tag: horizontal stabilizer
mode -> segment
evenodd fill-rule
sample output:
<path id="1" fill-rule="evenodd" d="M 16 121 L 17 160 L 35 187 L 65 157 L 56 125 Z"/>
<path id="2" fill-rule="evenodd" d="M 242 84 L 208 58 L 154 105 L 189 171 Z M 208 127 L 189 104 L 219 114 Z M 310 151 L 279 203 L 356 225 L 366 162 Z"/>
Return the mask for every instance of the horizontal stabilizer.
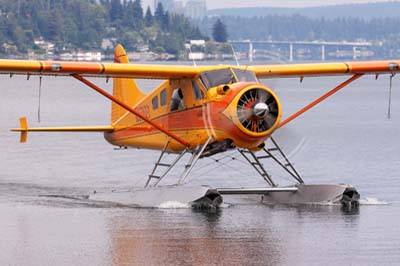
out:
<path id="1" fill-rule="evenodd" d="M 113 132 L 115 128 L 112 126 L 89 126 L 67 127 L 52 127 L 32 128 L 28 128 L 28 125 L 26 117 L 21 117 L 20 120 L 20 128 L 14 128 L 10 130 L 16 132 L 21 132 L 20 142 L 23 143 L 27 141 L 27 138 L 28 132 Z"/>

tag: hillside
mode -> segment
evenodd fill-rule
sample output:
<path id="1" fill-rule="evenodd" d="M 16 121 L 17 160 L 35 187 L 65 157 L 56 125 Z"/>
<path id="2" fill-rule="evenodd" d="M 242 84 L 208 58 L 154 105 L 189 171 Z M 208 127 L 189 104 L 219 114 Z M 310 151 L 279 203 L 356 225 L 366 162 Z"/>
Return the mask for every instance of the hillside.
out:
<path id="1" fill-rule="evenodd" d="M 357 5 L 349 5 L 296 9 L 279 9 L 269 8 L 214 10 L 215 13 L 197 22 L 201 30 L 210 36 L 212 27 L 218 17 L 226 25 L 229 40 L 244 40 L 263 41 L 267 40 L 278 41 L 303 41 L 358 42 L 368 42 L 373 44 L 371 50 L 376 58 L 396 58 L 400 57 L 400 17 L 396 14 L 400 14 L 400 2 Z M 214 15 L 218 13 L 228 15 Z"/>
<path id="2" fill-rule="evenodd" d="M 248 8 L 236 8 L 220 9 L 208 10 L 208 16 L 233 16 L 248 17 L 272 15 L 290 15 L 297 14 L 309 17 L 317 18 L 322 17 L 329 19 L 340 17 L 357 17 L 365 19 L 380 18 L 390 17 L 393 18 L 399 17 L 400 11 L 400 2 L 385 2 L 361 4 L 351 4 L 331 6 L 296 8 L 278 8 L 270 7 Z"/>
<path id="3" fill-rule="evenodd" d="M 41 54 L 59 54 L 81 49 L 88 50 L 101 50 L 107 52 L 117 43 L 122 43 L 130 51 L 152 51 L 158 53 L 166 52 L 177 57 L 184 48 L 185 40 L 205 38 L 195 26 L 186 18 L 182 15 L 169 14 L 160 6 L 153 15 L 149 8 L 144 11 L 140 0 L 129 1 L 111 0 L 44 0 L 28 1 L 0 0 L 0 53 L 7 57 L 22 55 L 29 53 Z"/>

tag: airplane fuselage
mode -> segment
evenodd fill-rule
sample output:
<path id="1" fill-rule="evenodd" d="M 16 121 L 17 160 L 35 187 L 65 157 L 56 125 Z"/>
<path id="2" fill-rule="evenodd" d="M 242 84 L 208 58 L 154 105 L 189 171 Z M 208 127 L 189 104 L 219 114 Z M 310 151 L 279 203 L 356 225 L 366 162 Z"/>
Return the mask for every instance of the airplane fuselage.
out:
<path id="1" fill-rule="evenodd" d="M 228 68 L 202 73 L 195 79 L 188 79 L 168 80 L 160 84 L 156 89 L 141 100 L 134 108 L 139 112 L 164 128 L 175 134 L 187 142 L 194 148 L 204 143 L 212 135 L 212 143 L 221 143 L 233 147 L 241 147 L 256 150 L 273 131 L 279 123 L 281 115 L 281 109 L 279 101 L 273 91 L 260 83 L 252 72 Z M 115 132 L 105 133 L 106 140 L 116 146 L 154 149 L 159 150 L 163 148 L 169 137 L 137 117 L 128 112 L 114 123 Z M 170 151 L 178 152 L 186 148 L 176 141 L 171 141 Z M 268 113 L 274 113 L 273 117 L 267 119 Z"/>

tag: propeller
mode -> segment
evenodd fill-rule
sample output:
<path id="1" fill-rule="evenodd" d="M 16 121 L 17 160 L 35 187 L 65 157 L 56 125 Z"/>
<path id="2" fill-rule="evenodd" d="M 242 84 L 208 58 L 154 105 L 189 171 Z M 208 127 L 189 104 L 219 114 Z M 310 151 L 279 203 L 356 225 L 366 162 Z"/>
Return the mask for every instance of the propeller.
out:
<path id="1" fill-rule="evenodd" d="M 286 154 L 288 158 L 291 158 L 304 149 L 308 145 L 308 140 L 301 128 L 291 127 L 283 127 L 276 130 L 272 135 L 275 141 L 279 144 Z M 267 143 L 267 147 L 269 147 L 268 140 Z"/>
<path id="2" fill-rule="evenodd" d="M 238 103 L 237 110 L 238 118 L 240 122 L 247 130 L 258 133 L 266 131 L 270 129 L 275 123 L 278 117 L 278 105 L 276 100 L 269 92 L 264 89 L 259 88 L 255 88 L 247 91 L 241 96 Z"/>

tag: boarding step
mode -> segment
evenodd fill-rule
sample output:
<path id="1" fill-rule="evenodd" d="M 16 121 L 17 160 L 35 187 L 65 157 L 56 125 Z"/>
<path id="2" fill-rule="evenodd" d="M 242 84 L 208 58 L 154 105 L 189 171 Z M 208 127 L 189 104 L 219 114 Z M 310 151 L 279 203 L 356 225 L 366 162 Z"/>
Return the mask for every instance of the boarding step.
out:
<path id="1" fill-rule="evenodd" d="M 170 167 L 171 165 L 172 164 L 164 163 L 156 163 L 156 165 L 166 167 Z"/>
<path id="2" fill-rule="evenodd" d="M 271 136 L 270 139 L 271 142 L 267 144 L 269 146 L 263 148 L 259 151 L 257 153 L 247 149 L 238 149 L 241 154 L 248 162 L 260 175 L 271 187 L 276 187 L 272 177 L 265 167 L 268 164 L 264 164 L 267 160 L 271 161 L 272 160 L 276 163 L 282 168 L 293 178 L 300 184 L 304 183 L 300 175 L 278 144 Z"/>
<path id="3" fill-rule="evenodd" d="M 186 150 L 183 152 L 179 154 L 175 154 L 174 159 L 173 157 L 172 161 L 168 161 L 165 157 L 168 153 L 168 149 L 169 141 L 168 141 L 161 152 L 159 157 L 154 166 L 154 167 L 148 177 L 148 179 L 145 185 L 145 188 L 157 186 L 157 185 L 168 173 L 175 165 L 183 155 L 187 152 Z"/>
<path id="4" fill-rule="evenodd" d="M 264 155 L 266 156 L 257 156 L 257 159 L 260 159 L 258 160 L 263 159 L 267 159 L 273 157 L 269 155 Z"/>

